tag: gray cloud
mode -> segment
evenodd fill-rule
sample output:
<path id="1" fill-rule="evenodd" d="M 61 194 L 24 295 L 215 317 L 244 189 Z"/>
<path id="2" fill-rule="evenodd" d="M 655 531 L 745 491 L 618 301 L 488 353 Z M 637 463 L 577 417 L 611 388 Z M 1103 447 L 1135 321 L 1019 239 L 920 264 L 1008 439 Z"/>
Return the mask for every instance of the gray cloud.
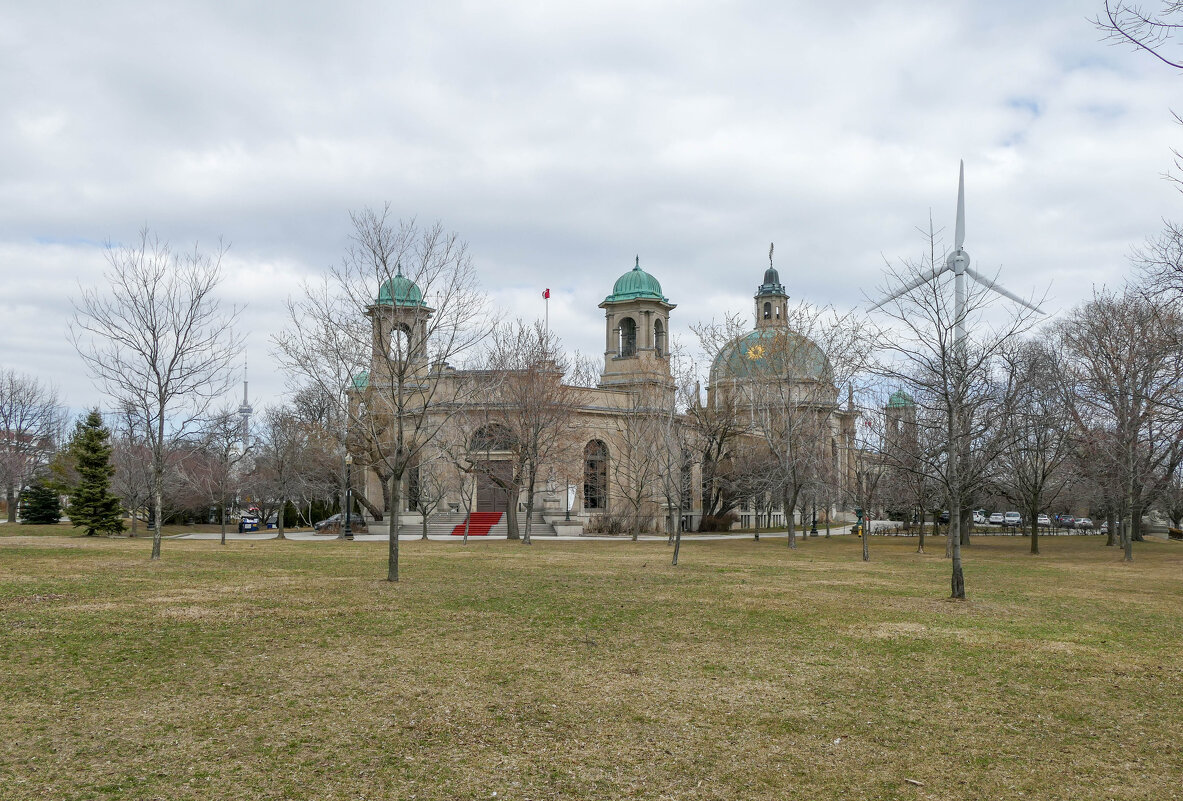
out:
<path id="1" fill-rule="evenodd" d="M 268 336 L 284 324 L 283 296 L 341 256 L 351 209 L 390 201 L 398 215 L 441 220 L 469 240 L 484 283 L 510 315 L 541 316 L 541 289 L 552 288 L 552 323 L 570 347 L 595 353 L 602 343 L 600 301 L 637 253 L 675 303 L 674 331 L 688 338 L 689 322 L 747 309 L 771 240 L 792 295 L 849 307 L 882 282 L 882 262 L 920 254 L 917 225 L 951 226 L 958 158 L 967 161 L 968 247 L 979 265 L 1019 292 L 1050 290 L 1057 308 L 1078 302 L 1094 283 L 1122 281 L 1127 250 L 1178 211 L 1179 195 L 1161 178 L 1180 133 L 1168 114 L 1176 77 L 1144 58 L 1100 44 L 1079 2 L 993 3 L 965 1 L 945 4 L 653 3 L 350 3 L 332 8 L 316 3 L 47 4 L 7 10 L 0 31 L 0 160 L 0 258 L 7 280 L 0 301 L 2 362 L 56 381 L 77 408 L 98 400 L 64 336 L 69 296 L 103 270 L 102 242 L 132 241 L 145 223 L 177 245 L 231 243 L 225 300 L 247 303 L 252 383 L 262 401 L 282 396 L 283 376 L 270 365 Z"/>

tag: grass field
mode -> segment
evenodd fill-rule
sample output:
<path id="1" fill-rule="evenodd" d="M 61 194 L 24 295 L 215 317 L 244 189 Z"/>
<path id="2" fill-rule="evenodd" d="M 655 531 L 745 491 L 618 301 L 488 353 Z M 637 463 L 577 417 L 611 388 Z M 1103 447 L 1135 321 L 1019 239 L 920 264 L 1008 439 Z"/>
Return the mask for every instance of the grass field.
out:
<path id="1" fill-rule="evenodd" d="M 920 556 L 912 539 L 874 539 L 870 564 L 859 561 L 857 538 L 810 539 L 792 554 L 783 540 L 688 542 L 676 569 L 664 544 L 623 542 L 403 543 L 403 583 L 385 584 L 382 543 L 165 541 L 163 561 L 150 564 L 148 540 L 6 536 L 0 544 L 0 799 L 661 799 L 1055 798 L 1168 799 L 1183 796 L 1183 543 L 1140 543 L 1129 566 L 1096 538 L 1045 538 L 1042 557 L 1028 556 L 1024 538 L 981 538 L 965 552 L 968 602 L 947 601 L 949 568 L 938 539 Z"/>

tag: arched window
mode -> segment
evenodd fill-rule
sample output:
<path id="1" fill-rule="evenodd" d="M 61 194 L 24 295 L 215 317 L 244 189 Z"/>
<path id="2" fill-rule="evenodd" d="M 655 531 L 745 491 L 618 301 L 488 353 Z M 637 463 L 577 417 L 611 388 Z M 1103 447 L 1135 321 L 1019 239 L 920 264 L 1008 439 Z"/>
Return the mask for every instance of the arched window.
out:
<path id="1" fill-rule="evenodd" d="M 657 356 L 664 356 L 666 353 L 666 335 L 663 323 L 661 319 L 654 320 L 654 343 L 655 351 Z"/>
<path id="2" fill-rule="evenodd" d="M 607 481 L 608 475 L 607 466 L 608 452 L 605 444 L 599 440 L 592 440 L 585 446 L 584 457 L 584 479 L 583 508 L 590 510 L 602 510 L 607 508 Z"/>
<path id="3" fill-rule="evenodd" d="M 763 319 L 771 319 L 772 315 L 772 306 L 770 302 L 765 302 L 763 308 Z"/>
<path id="4" fill-rule="evenodd" d="M 626 317 L 621 320 L 620 327 L 620 346 L 618 352 L 621 357 L 631 357 L 636 355 L 636 323 L 631 317 Z"/>
<path id="5" fill-rule="evenodd" d="M 391 358 L 396 361 L 402 361 L 410 357 L 411 337 L 410 329 L 405 325 L 400 323 L 394 325 L 391 332 L 390 351 Z"/>
<path id="6" fill-rule="evenodd" d="M 470 445 L 470 450 L 474 452 L 487 451 L 500 451 L 511 450 L 514 445 L 514 437 L 512 432 L 506 427 L 500 424 L 491 423 L 480 428 L 474 433 Z"/>

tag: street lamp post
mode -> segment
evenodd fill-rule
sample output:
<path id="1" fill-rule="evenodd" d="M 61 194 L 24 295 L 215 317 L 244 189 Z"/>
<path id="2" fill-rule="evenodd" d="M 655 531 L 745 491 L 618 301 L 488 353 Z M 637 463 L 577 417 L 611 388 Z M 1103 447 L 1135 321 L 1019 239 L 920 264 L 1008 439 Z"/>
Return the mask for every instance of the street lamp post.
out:
<path id="1" fill-rule="evenodd" d="M 351 454 L 347 454 L 345 459 L 346 471 L 346 503 L 344 525 L 342 532 L 344 539 L 349 540 L 354 540 L 351 524 L 352 493 L 351 482 L 351 466 L 353 461 Z"/>
<path id="2" fill-rule="evenodd" d="M 565 513 L 565 521 L 570 521 L 570 487 L 569 478 L 565 477 L 564 482 Z"/>
<path id="3" fill-rule="evenodd" d="M 810 536 L 814 537 L 818 536 L 817 523 L 817 518 L 816 499 L 813 499 L 812 504 L 812 520 L 810 532 L 809 531 Z"/>

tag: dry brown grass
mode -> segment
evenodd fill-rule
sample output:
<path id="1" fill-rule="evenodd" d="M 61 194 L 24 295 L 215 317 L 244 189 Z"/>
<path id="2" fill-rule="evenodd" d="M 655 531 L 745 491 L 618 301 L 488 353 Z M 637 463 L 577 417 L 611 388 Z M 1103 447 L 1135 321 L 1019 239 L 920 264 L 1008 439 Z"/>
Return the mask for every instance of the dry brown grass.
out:
<path id="1" fill-rule="evenodd" d="M 916 556 L 911 539 L 874 540 L 870 564 L 859 561 L 857 539 L 809 540 L 791 554 L 783 541 L 686 543 L 678 569 L 661 543 L 540 542 L 531 548 L 504 542 L 403 544 L 404 583 L 383 583 L 385 546 L 379 543 L 168 542 L 162 563 L 151 564 L 145 541 L 18 538 L 0 540 L 0 798 L 252 799 L 965 798 L 1179 798 L 1183 758 L 1183 545 L 1159 542 L 1138 546 L 1135 564 L 1123 565 L 1093 537 L 1044 540 L 1042 557 L 1027 556 L 1023 539 L 981 539 L 966 551 L 969 602 L 946 601 L 948 564 L 938 555 Z"/>

